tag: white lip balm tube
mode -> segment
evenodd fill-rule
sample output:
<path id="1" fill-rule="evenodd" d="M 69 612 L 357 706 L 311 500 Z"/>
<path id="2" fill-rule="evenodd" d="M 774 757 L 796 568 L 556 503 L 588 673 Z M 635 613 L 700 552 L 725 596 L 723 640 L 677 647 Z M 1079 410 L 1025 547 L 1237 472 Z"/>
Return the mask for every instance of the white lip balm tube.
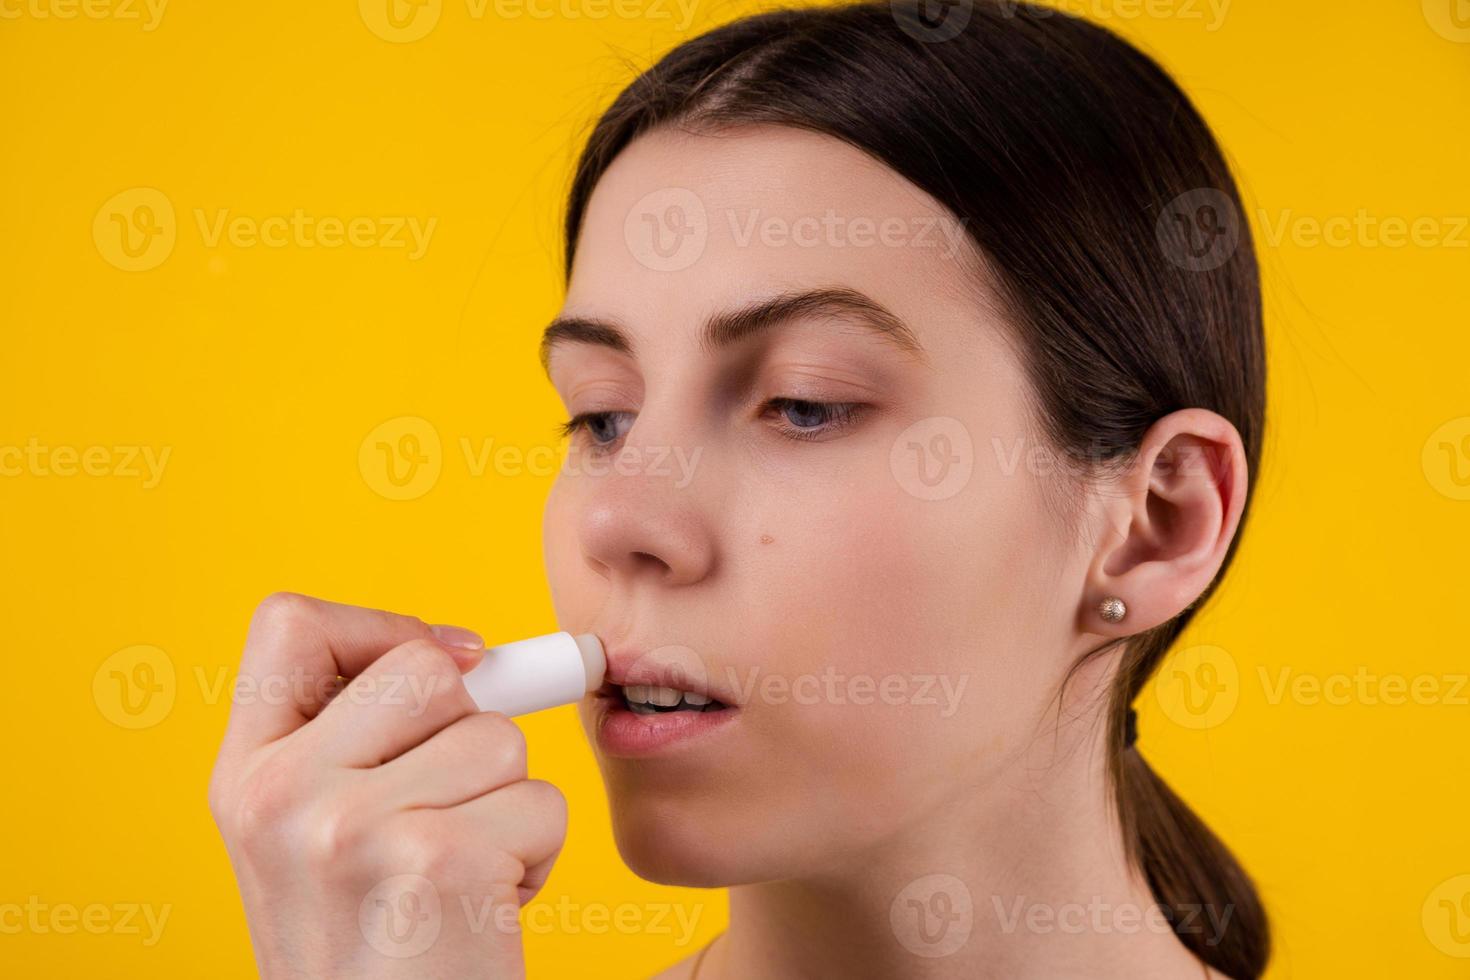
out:
<path id="1" fill-rule="evenodd" d="M 589 633 L 575 636 L 563 631 L 487 648 L 483 660 L 461 677 L 468 691 L 481 711 L 495 711 L 514 716 L 575 702 L 602 686 L 606 669 L 605 655 L 598 637 Z"/>

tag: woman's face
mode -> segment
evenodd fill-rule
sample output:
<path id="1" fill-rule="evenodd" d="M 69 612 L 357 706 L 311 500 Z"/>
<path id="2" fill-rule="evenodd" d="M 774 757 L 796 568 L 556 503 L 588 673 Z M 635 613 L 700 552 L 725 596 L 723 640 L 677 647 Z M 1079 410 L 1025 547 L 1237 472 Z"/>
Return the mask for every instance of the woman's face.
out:
<path id="1" fill-rule="evenodd" d="M 839 140 L 782 127 L 751 127 L 716 136 L 657 131 L 639 138 L 614 161 L 591 195 L 548 369 L 570 417 L 594 413 L 575 433 L 545 512 L 545 559 L 561 628 L 598 633 L 609 652 L 611 681 L 666 680 L 729 705 L 723 711 L 632 714 L 617 695 L 584 701 L 581 714 L 603 770 L 622 856 L 651 881 L 720 886 L 822 871 L 925 821 L 983 806 L 999 772 L 1030 738 L 1076 650 L 1078 593 L 1087 559 L 1059 517 L 1022 370 L 986 293 L 958 221 L 897 174 Z"/>

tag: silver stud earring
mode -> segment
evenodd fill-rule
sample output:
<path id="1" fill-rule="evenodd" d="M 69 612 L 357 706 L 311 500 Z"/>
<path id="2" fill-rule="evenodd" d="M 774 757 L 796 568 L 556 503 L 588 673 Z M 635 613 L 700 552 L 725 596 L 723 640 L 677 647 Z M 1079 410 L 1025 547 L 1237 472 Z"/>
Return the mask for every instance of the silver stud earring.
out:
<path id="1" fill-rule="evenodd" d="M 1098 606 L 1098 612 L 1102 619 L 1109 623 L 1117 623 L 1123 620 L 1127 612 L 1127 608 L 1123 600 L 1115 596 L 1110 596 L 1103 599 Z"/>

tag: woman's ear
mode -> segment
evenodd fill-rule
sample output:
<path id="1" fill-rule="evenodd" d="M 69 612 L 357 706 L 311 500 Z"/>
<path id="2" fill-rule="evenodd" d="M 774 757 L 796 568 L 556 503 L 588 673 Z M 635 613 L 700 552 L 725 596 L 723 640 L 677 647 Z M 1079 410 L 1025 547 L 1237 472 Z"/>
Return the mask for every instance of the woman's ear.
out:
<path id="1" fill-rule="evenodd" d="M 1149 427 L 1131 464 L 1120 474 L 1099 486 L 1103 528 L 1088 572 L 1079 624 L 1084 631 L 1111 637 L 1134 635 L 1158 625 L 1179 614 L 1206 590 L 1218 572 L 1237 529 L 1246 502 L 1247 464 L 1240 437 L 1233 424 L 1214 412 L 1195 408 L 1172 412 Z M 1127 612 L 1117 621 L 1106 620 L 1098 609 L 1101 601 L 1112 596 L 1122 600 Z"/>

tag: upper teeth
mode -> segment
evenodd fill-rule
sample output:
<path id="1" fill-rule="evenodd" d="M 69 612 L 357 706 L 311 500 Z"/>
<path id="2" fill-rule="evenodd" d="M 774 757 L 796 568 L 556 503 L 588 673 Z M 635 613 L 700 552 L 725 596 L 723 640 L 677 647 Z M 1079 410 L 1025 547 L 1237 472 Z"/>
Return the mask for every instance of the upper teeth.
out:
<path id="1" fill-rule="evenodd" d="M 630 702 L 649 703 L 662 707 L 673 707 L 679 704 L 681 698 L 690 705 L 705 705 L 713 700 L 706 695 L 683 691 L 669 687 L 646 685 L 625 685 L 623 689 L 626 699 Z"/>

